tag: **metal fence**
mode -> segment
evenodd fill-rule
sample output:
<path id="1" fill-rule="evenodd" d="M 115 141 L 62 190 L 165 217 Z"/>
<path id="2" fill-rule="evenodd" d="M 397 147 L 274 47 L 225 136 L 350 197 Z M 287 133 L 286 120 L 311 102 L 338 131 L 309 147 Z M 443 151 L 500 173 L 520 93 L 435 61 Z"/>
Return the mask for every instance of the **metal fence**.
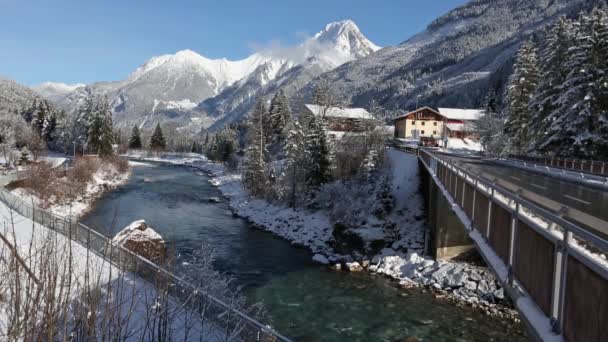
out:
<path id="1" fill-rule="evenodd" d="M 567 220 L 560 214 L 556 214 L 541 207 L 520 196 L 521 189 L 514 192 L 503 187 L 495 180 L 485 179 L 439 157 L 426 150 L 419 150 L 420 159 L 437 184 L 445 189 L 444 195 L 460 207 L 465 217 L 461 217 L 467 229 L 474 230 L 494 251 L 500 259 L 494 266 L 506 271 L 500 279 L 513 296 L 525 296 L 532 299 L 540 313 L 551 320 L 554 332 L 561 334 L 569 341 L 600 341 L 605 338 L 604 330 L 608 323 L 608 268 L 599 255 L 608 251 L 608 242 L 593 233 Z M 524 314 L 524 318 L 534 327 L 537 320 Z M 568 208 L 562 208 L 561 213 L 566 212 Z"/>
<path id="2" fill-rule="evenodd" d="M 553 157 L 525 156 L 521 155 L 509 155 L 509 158 L 515 159 L 538 164 L 559 168 L 560 168 L 587 173 L 603 176 L 608 176 L 608 162 L 602 161 L 585 160 L 577 159 L 572 159 Z"/>
<path id="3" fill-rule="evenodd" d="M 106 237 L 86 226 L 73 220 L 59 216 L 41 208 L 30 205 L 20 198 L 0 186 L 0 201 L 19 214 L 39 224 L 55 231 L 79 243 L 120 269 L 135 273 L 142 279 L 154 286 L 161 279 L 169 291 L 170 296 L 178 303 L 199 314 L 202 320 L 213 324 L 223 331 L 229 340 L 260 341 L 292 341 L 274 330 L 210 294 L 206 293 L 196 286 L 121 246 L 114 244 Z"/>

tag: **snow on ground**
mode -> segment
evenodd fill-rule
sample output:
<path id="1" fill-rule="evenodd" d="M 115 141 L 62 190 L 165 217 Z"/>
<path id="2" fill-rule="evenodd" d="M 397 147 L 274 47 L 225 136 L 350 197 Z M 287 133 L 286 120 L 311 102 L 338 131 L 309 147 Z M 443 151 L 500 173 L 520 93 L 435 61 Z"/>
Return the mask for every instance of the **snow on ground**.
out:
<path id="1" fill-rule="evenodd" d="M 447 144 L 447 148 L 444 148 L 450 152 L 456 152 L 460 151 L 464 152 L 481 151 L 482 149 L 481 145 L 479 141 L 466 138 L 464 139 L 448 138 Z"/>
<path id="2" fill-rule="evenodd" d="M 84 192 L 75 199 L 65 199 L 58 203 L 54 203 L 51 198 L 51 205 L 45 209 L 54 214 L 65 217 L 80 217 L 88 211 L 95 200 L 109 190 L 117 187 L 125 183 L 130 176 L 130 172 L 122 173 L 118 172 L 114 166 L 110 165 L 102 165 L 93 176 L 93 181 L 88 184 Z M 20 197 L 37 206 L 41 204 L 41 200 L 23 188 L 17 188 L 11 192 Z"/>
<path id="3" fill-rule="evenodd" d="M 264 200 L 250 198 L 241 185 L 241 175 L 226 173 L 220 165 L 204 162 L 194 163 L 216 176 L 209 181 L 220 190 L 225 197 L 229 199 L 230 205 L 236 214 L 251 221 L 254 225 L 271 232 L 290 241 L 295 244 L 308 247 L 315 253 L 333 254 L 329 242 L 332 238 L 332 225 L 326 215 L 321 212 L 310 212 L 299 209 L 293 209 L 282 206 L 273 205 Z M 334 261 L 337 256 L 333 256 Z"/>
<path id="4" fill-rule="evenodd" d="M 10 210 L 4 203 L 0 203 L 0 233 L 7 237 L 16 248 L 17 252 L 30 266 L 35 275 L 42 272 L 39 260 L 35 259 L 40 251 L 45 251 L 52 241 L 53 254 L 60 266 L 67 267 L 65 261 L 69 259 L 72 271 L 69 300 L 76 302 L 83 299 L 84 292 L 97 288 L 104 296 L 110 293 L 115 306 L 109 315 L 119 315 L 130 318 L 124 332 L 130 334 L 124 341 L 140 341 L 143 333 L 155 315 L 154 309 L 159 310 L 162 304 L 157 302 L 158 295 L 154 287 L 135 275 L 120 269 L 104 260 L 101 256 L 90 252 L 83 246 Z M 175 302 L 169 301 L 168 307 L 172 318 L 168 328 L 174 340 L 184 340 L 188 338 L 216 341 L 225 340 L 223 332 L 207 323 L 202 325 L 199 319 L 190 319 L 191 312 L 186 311 Z M 0 287 L 0 309 L 0 341 L 4 337 L 9 326 L 11 298 L 12 293 L 4 288 Z M 3 264 L 5 260 L 10 260 L 6 246 L 1 242 L 0 270 L 8 266 Z M 63 283 L 63 290 L 68 288 L 67 283 Z M 58 288 L 57 288 L 58 293 L 67 293 Z M 190 332 L 186 329 L 188 325 L 192 325 Z M 95 279 L 89 283 L 85 279 Z M 105 317 L 102 313 L 97 317 Z"/>
<path id="5" fill-rule="evenodd" d="M 366 268 L 372 272 L 385 275 L 399 281 L 403 286 L 427 286 L 440 291 L 457 300 L 481 307 L 489 313 L 501 315 L 505 313 L 512 315 L 512 310 L 498 310 L 493 304 L 504 299 L 504 293 L 491 271 L 486 268 L 467 264 L 447 261 L 435 261 L 426 256 L 421 256 L 424 246 L 425 221 L 420 219 L 423 215 L 423 200 L 419 191 L 418 164 L 416 156 L 389 148 L 387 155 L 390 162 L 392 179 L 391 190 L 395 199 L 395 207 L 388 219 L 393 220 L 401 237 L 370 260 L 361 260 L 361 263 L 350 263 L 352 256 L 337 254 L 329 244 L 332 239 L 333 226 L 324 211 L 313 212 L 273 205 L 266 201 L 250 198 L 242 187 L 240 175 L 228 172 L 222 165 L 208 161 L 203 155 L 189 154 L 181 158 L 175 155 L 145 158 L 144 159 L 193 166 L 204 170 L 214 177 L 209 180 L 229 201 L 231 207 L 237 215 L 244 217 L 260 228 L 273 233 L 293 243 L 307 247 L 314 253 L 313 260 L 322 264 L 334 264 L 342 262 L 354 270 L 362 270 L 361 265 L 370 265 Z M 361 235 L 373 240 L 385 234 L 376 228 L 366 227 L 355 230 Z"/>

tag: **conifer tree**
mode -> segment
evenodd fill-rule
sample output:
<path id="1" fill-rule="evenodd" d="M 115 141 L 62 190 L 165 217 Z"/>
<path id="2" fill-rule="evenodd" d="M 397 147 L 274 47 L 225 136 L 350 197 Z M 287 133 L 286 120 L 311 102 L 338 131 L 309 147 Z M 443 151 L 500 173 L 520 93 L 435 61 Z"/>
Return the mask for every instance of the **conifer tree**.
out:
<path id="1" fill-rule="evenodd" d="M 267 141 L 267 135 L 265 131 L 268 127 L 265 124 L 268 114 L 262 98 L 256 104 L 254 109 L 249 118 L 248 123 L 248 146 L 246 149 L 242 175 L 244 187 L 254 196 L 264 196 L 269 185 L 267 164 L 268 160 Z"/>
<path id="2" fill-rule="evenodd" d="M 326 129 L 324 119 L 318 116 L 313 116 L 308 123 L 307 135 L 306 138 L 307 156 L 309 159 L 309 164 L 306 177 L 307 185 L 310 187 L 315 188 L 332 180 L 333 156 L 333 150 Z"/>
<path id="3" fill-rule="evenodd" d="M 296 199 L 296 194 L 303 181 L 304 173 L 304 167 L 307 163 L 306 136 L 302 127 L 298 120 L 290 120 L 286 128 L 287 134 L 285 144 L 285 168 L 287 184 L 290 190 L 289 193 L 289 206 L 294 208 Z"/>
<path id="4" fill-rule="evenodd" d="M 529 126 L 531 115 L 528 105 L 536 89 L 539 79 L 536 54 L 534 45 L 530 40 L 522 45 L 517 55 L 513 73 L 510 78 L 507 87 L 506 99 L 507 103 L 507 118 L 505 126 L 505 133 L 510 137 L 512 148 L 519 153 L 522 153 L 531 140 Z"/>
<path id="5" fill-rule="evenodd" d="M 281 88 L 275 95 L 272 100 L 270 106 L 269 111 L 269 115 L 272 128 L 272 132 L 276 139 L 279 144 L 285 140 L 285 128 L 287 124 L 291 118 L 291 112 L 289 107 L 289 103 L 287 97 Z"/>
<path id="6" fill-rule="evenodd" d="M 150 148 L 157 151 L 164 150 L 166 146 L 166 142 L 163 133 L 159 123 L 158 122 L 153 133 L 150 139 Z"/>
<path id="7" fill-rule="evenodd" d="M 114 141 L 114 136 L 112 120 L 112 114 L 109 108 L 108 102 L 106 98 L 95 97 L 92 106 L 88 119 L 87 145 L 101 157 L 107 157 L 113 155 L 112 145 Z"/>
<path id="8" fill-rule="evenodd" d="M 128 143 L 130 149 L 140 149 L 142 148 L 142 144 L 141 137 L 139 129 L 137 125 L 134 125 Z"/>
<path id="9" fill-rule="evenodd" d="M 569 57 L 565 67 L 568 72 L 566 79 L 560 88 L 560 95 L 557 101 L 558 107 L 551 116 L 551 120 L 546 139 L 540 147 L 547 150 L 551 150 L 560 155 L 587 158 L 596 157 L 604 153 L 608 144 L 607 138 L 602 133 L 603 116 L 608 110 L 607 78 L 606 73 L 608 60 L 608 30 L 605 11 L 596 8 L 590 15 L 582 15 L 578 23 L 575 23 L 573 31 L 575 35 L 573 47 L 569 50 Z"/>
<path id="10" fill-rule="evenodd" d="M 564 17 L 560 17 L 548 33 L 541 49 L 539 57 L 541 78 L 537 89 L 529 104 L 529 108 L 532 115 L 530 125 L 534 139 L 532 147 L 538 148 L 545 140 L 547 131 L 558 107 L 557 103 L 560 95 L 560 88 L 565 81 L 568 74 L 566 66 L 570 55 L 569 50 L 573 44 L 573 26 L 571 21 Z"/>

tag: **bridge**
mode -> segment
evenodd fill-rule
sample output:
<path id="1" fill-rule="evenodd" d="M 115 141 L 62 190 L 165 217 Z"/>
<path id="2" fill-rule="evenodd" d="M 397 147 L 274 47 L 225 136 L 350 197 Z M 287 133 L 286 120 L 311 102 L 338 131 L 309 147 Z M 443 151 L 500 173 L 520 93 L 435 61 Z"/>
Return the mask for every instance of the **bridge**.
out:
<path id="1" fill-rule="evenodd" d="M 560 173 L 553 175 L 549 171 L 557 167 L 603 176 L 607 166 L 600 163 L 591 163 L 552 161 L 538 161 L 543 167 L 542 171 L 532 166 L 533 160 L 526 160 L 526 165 L 467 156 L 444 154 L 428 149 L 418 149 L 417 153 L 429 216 L 430 236 L 427 248 L 438 258 L 449 258 L 471 248 L 476 248 L 493 271 L 518 310 L 527 326 L 532 339 L 542 341 L 608 341 L 608 284 L 608 263 L 606 259 L 608 248 L 608 189 L 602 181 L 581 175 L 579 182 Z"/>

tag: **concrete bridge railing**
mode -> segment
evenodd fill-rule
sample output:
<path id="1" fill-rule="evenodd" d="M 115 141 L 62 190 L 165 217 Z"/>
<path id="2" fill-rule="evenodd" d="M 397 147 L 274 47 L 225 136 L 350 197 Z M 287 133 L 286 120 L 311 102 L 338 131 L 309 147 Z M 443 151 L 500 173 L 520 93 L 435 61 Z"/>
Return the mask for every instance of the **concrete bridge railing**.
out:
<path id="1" fill-rule="evenodd" d="M 557 215 L 523 198 L 519 194 L 461 168 L 457 165 L 440 158 L 428 150 L 421 149 L 418 154 L 430 191 L 435 191 L 446 199 L 452 211 L 456 214 L 486 261 L 496 274 L 537 340 L 606 341 L 605 329 L 608 325 L 608 263 L 603 257 L 608 250 L 608 242 L 593 230 L 576 224 L 565 215 Z M 563 207 L 561 212 L 567 212 L 569 208 Z"/>

